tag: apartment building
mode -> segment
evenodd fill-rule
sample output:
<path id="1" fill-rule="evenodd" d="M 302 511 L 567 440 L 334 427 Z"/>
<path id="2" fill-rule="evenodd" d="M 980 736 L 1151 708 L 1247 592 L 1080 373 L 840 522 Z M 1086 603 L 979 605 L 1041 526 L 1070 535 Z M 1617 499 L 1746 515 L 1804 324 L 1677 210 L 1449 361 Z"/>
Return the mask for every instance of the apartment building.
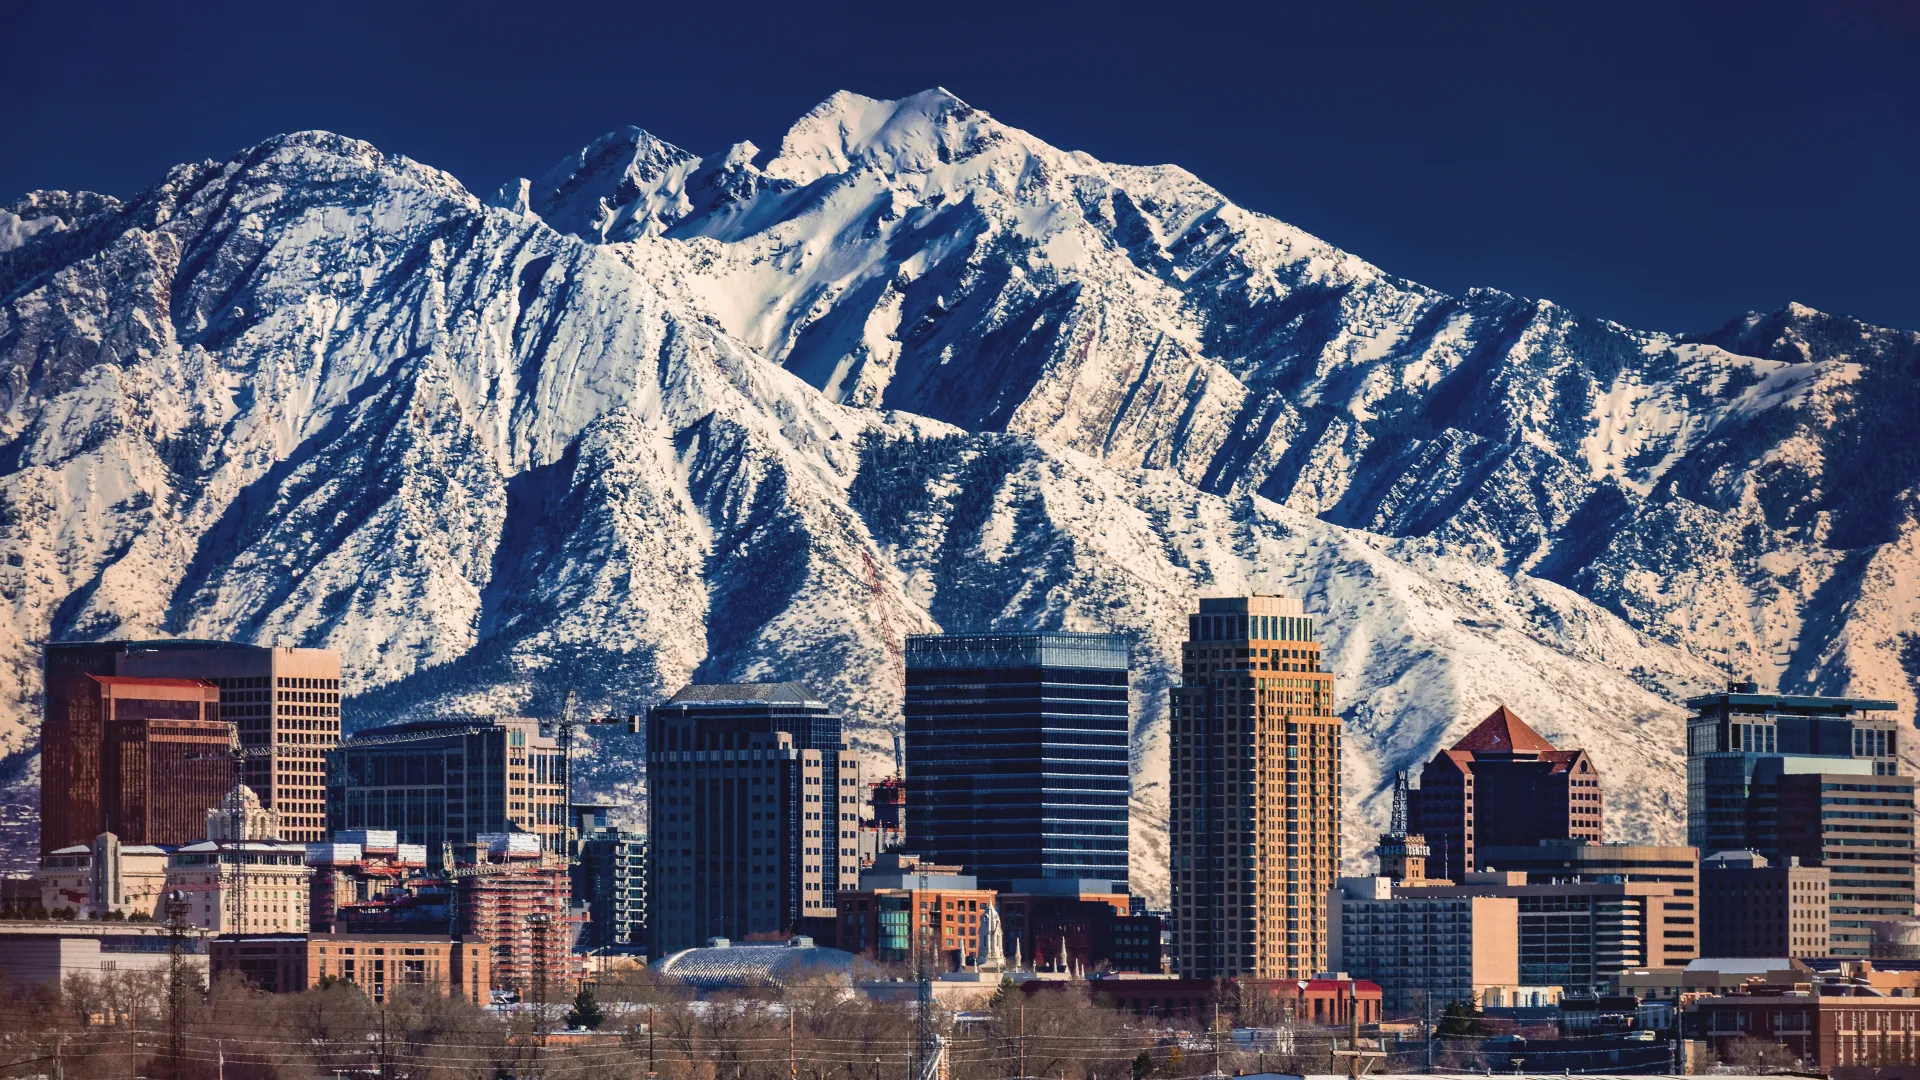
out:
<path id="1" fill-rule="evenodd" d="M 1343 878 L 1328 899 L 1331 968 L 1379 984 L 1386 1016 L 1413 1016 L 1431 1002 L 1436 1014 L 1445 1004 L 1464 1003 L 1477 1007 L 1511 994 L 1521 986 L 1519 901 L 1511 896 L 1428 895 L 1424 889 L 1397 888 L 1389 878 Z"/>
<path id="2" fill-rule="evenodd" d="M 1272 596 L 1201 599 L 1182 650 L 1182 683 L 1170 692 L 1170 838 L 1174 968 L 1185 978 L 1307 978 L 1325 969 L 1328 950 L 1325 898 L 1335 885 L 1341 846 L 1341 720 L 1334 708 L 1332 675 L 1325 671 L 1313 623 L 1298 600 Z"/>

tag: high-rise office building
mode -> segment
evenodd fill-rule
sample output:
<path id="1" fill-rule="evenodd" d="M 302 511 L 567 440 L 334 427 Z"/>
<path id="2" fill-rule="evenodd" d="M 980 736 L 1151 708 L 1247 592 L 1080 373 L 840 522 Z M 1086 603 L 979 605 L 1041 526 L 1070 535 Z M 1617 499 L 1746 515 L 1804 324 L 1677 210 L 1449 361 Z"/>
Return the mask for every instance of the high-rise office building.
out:
<path id="1" fill-rule="evenodd" d="M 1797 859 L 1776 866 L 1754 851 L 1726 852 L 1703 859 L 1700 886 L 1701 903 L 1702 957 L 1817 957 L 1827 955 L 1830 944 L 1828 893 L 1831 873 L 1824 867 L 1800 866 Z"/>
<path id="2" fill-rule="evenodd" d="M 1414 801 L 1416 828 L 1431 849 L 1425 869 L 1439 879 L 1453 878 L 1481 867 L 1478 850 L 1488 846 L 1531 847 L 1543 840 L 1570 838 L 1598 842 L 1602 839 L 1603 799 L 1599 774 L 1584 750 L 1558 750 L 1503 705 L 1450 748 L 1437 755 L 1423 768 L 1421 786 Z"/>
<path id="3" fill-rule="evenodd" d="M 42 847 L 48 851 L 90 841 L 94 835 L 110 831 L 130 845 L 182 845 L 201 837 L 205 812 L 219 803 L 233 783 L 234 727 L 222 720 L 218 690 L 212 683 L 193 679 L 144 678 L 77 672 L 55 675 L 48 692 L 60 705 L 43 726 Z"/>
<path id="4" fill-rule="evenodd" d="M 1341 854 L 1341 721 L 1333 706 L 1333 677 L 1324 670 L 1313 623 L 1298 600 L 1269 596 L 1202 599 L 1183 648 L 1183 684 L 1171 691 L 1170 793 L 1174 968 L 1186 978 L 1307 978 L 1324 969 L 1329 945 L 1324 900 L 1335 885 Z"/>
<path id="5" fill-rule="evenodd" d="M 1778 862 L 1779 783 L 1782 776 L 1813 773 L 1891 775 L 1898 773 L 1896 705 L 1891 701 L 1763 693 L 1751 681 L 1732 684 L 1727 691 L 1688 700 L 1694 714 L 1688 721 L 1688 841 L 1705 855 L 1725 850 L 1755 850 Z"/>
<path id="6" fill-rule="evenodd" d="M 1732 684 L 1727 691 L 1688 700 L 1694 714 L 1688 721 L 1688 835 L 1704 854 L 1751 849 L 1777 865 L 1797 858 L 1805 867 L 1824 866 L 1829 870 L 1829 955 L 1868 957 L 1874 921 L 1910 917 L 1914 914 L 1913 780 L 1899 775 L 1898 726 L 1892 701 L 1763 693 L 1751 681 Z"/>
<path id="7" fill-rule="evenodd" d="M 440 864 L 444 845 L 473 845 L 482 834 L 521 832 L 537 835 L 544 850 L 564 855 L 567 809 L 564 765 L 556 739 L 541 734 L 537 719 L 427 721 L 374 728 L 353 736 L 328 755 L 328 817 L 333 830 L 394 830 L 402 842 L 426 845 L 430 862 Z"/>
<path id="8" fill-rule="evenodd" d="M 833 924 L 837 893 L 858 886 L 859 773 L 855 757 L 843 741 L 841 717 L 799 683 L 689 685 L 647 714 L 647 756 L 649 787 L 649 955 L 661 957 L 720 938 L 734 939 Z"/>
<path id="9" fill-rule="evenodd" d="M 51 758 L 52 773 L 43 772 L 43 795 L 55 794 L 54 832 L 65 835 L 75 828 L 60 817 L 65 783 L 89 783 L 89 761 L 98 762 L 100 733 L 64 727 L 72 704 L 67 693 L 73 674 L 207 680 L 219 688 L 219 719 L 234 724 L 246 754 L 241 778 L 268 806 L 281 812 L 288 841 L 320 841 L 325 835 L 324 755 L 340 739 L 340 656 L 331 650 L 262 647 L 226 642 L 182 639 L 174 640 L 50 643 L 43 656 L 47 685 L 47 725 L 55 750 Z M 68 804 L 84 815 L 84 801 Z"/>
<path id="10" fill-rule="evenodd" d="M 1036 633 L 917 635 L 906 641 L 905 746 L 907 781 L 914 801 L 906 845 L 931 862 L 961 865 L 985 887 L 1005 891 L 1042 879 L 1126 881 L 1129 871 L 1129 651 L 1123 636 L 1040 631 Z"/>
<path id="11" fill-rule="evenodd" d="M 1778 783 L 1779 820 L 1777 858 L 1826 869 L 1829 873 L 1828 956 L 1871 957 L 1876 924 L 1915 916 L 1914 816 L 1915 780 L 1911 777 L 1849 773 L 1799 773 L 1780 776 Z"/>

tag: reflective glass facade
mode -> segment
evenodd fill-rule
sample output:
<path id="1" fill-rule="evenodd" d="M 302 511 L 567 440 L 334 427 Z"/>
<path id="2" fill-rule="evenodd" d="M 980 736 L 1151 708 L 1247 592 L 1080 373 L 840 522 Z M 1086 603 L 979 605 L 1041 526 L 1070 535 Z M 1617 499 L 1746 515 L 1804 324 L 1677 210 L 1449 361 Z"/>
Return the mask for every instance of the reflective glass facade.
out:
<path id="1" fill-rule="evenodd" d="M 1017 881 L 1039 879 L 1124 881 L 1128 878 L 1129 742 L 1129 647 L 1120 635 L 1044 632 L 1025 634 L 927 635 L 907 638 L 905 707 L 907 783 L 912 809 L 908 824 L 908 845 L 931 862 L 961 865 L 987 888 L 1010 890 Z"/>

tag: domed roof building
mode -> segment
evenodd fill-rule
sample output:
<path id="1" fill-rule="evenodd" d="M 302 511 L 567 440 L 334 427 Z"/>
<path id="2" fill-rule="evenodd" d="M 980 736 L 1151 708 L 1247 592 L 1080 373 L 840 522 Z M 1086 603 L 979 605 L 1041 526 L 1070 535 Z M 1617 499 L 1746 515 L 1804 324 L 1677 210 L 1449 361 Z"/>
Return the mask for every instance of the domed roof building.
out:
<path id="1" fill-rule="evenodd" d="M 206 839 L 214 841 L 280 841 L 281 815 L 277 810 L 265 807 L 255 791 L 243 782 L 237 782 L 222 800 L 219 806 L 208 810 L 206 817 Z"/>
<path id="2" fill-rule="evenodd" d="M 733 943 L 723 938 L 714 938 L 707 947 L 678 951 L 653 964 L 653 970 L 701 991 L 756 988 L 777 988 L 805 984 L 851 987 L 858 980 L 877 978 L 881 972 L 869 962 L 846 951 L 816 946 L 810 937 L 798 936 L 783 942 Z"/>

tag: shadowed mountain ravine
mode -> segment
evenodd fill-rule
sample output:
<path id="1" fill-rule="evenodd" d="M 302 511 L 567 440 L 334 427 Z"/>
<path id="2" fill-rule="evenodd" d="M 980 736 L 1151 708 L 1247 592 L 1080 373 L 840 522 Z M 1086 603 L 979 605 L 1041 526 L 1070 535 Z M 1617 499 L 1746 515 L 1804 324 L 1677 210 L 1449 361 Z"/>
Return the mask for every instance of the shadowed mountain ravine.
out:
<path id="1" fill-rule="evenodd" d="M 484 200 L 436 169 L 327 132 L 281 135 L 224 161 L 181 165 L 136 198 L 39 191 L 0 207 L 0 738 L 18 794 L 30 798 L 44 640 L 178 634 L 338 648 L 351 687 L 350 728 L 448 712 L 553 715 L 570 687 L 593 709 L 638 712 L 690 680 L 801 679 L 843 709 L 874 768 L 890 768 L 906 634 L 944 629 L 1114 629 L 1134 643 L 1135 880 L 1150 895 L 1165 895 L 1164 706 L 1194 596 L 1254 590 L 1300 596 L 1320 621 L 1347 726 L 1345 855 L 1355 866 L 1387 813 L 1392 770 L 1427 757 L 1501 703 L 1559 745 L 1588 748 L 1607 785 L 1610 837 L 1674 841 L 1682 834 L 1682 698 L 1738 675 L 1783 689 L 1890 697 L 1911 717 L 1920 680 L 1920 449 L 1909 430 L 1920 403 L 1920 337 L 1793 305 L 1689 337 L 1643 332 L 1489 289 L 1444 296 L 1242 207 L 1175 166 L 1122 166 L 1059 150 L 936 89 L 892 103 L 839 93 L 799 120 L 770 154 L 744 143 L 703 157 L 626 128 Z M 585 783 L 604 795 L 644 798 L 637 745 L 596 736 Z"/>

